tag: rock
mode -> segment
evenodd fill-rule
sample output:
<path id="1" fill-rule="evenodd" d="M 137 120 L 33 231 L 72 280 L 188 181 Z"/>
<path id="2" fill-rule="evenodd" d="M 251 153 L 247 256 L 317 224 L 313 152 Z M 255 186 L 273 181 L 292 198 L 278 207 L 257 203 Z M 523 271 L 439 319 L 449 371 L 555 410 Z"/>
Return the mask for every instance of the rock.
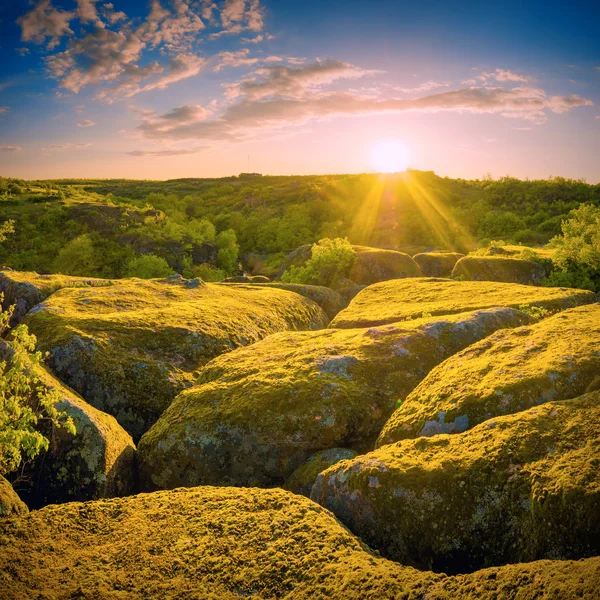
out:
<path id="1" fill-rule="evenodd" d="M 496 600 L 500 598 L 592 598 L 600 585 L 600 558 L 578 561 L 546 561 L 496 568 L 456 577 L 420 571 L 380 558 L 355 537 L 326 510 L 303 497 L 279 490 L 220 488 L 207 487 L 145 494 L 127 498 L 50 506 L 18 519 L 4 520 L 0 525 L 0 586 L 5 600 L 42 597 L 51 600 L 70 598 L 105 599 L 123 597 L 139 600 L 146 598 L 193 598 L 211 600 L 233 600 L 241 597 L 328 600 L 378 600 L 384 598 L 441 600 L 475 597 L 479 600 Z"/>
<path id="2" fill-rule="evenodd" d="M 25 321 L 38 340 L 39 349 L 49 352 L 49 365 L 56 375 L 98 409 L 113 415 L 136 441 L 155 421 L 178 393 L 195 380 L 194 372 L 215 356 L 255 342 L 274 332 L 291 329 L 319 329 L 327 324 L 328 318 L 318 305 L 296 294 L 276 289 L 238 289 L 212 284 L 189 288 L 187 280 L 146 280 L 131 279 L 118 281 L 110 287 L 60 290 L 29 313 Z"/>
<path id="3" fill-rule="evenodd" d="M 343 299 L 345 303 L 346 307 L 354 297 L 367 286 L 363 285 L 351 285 L 349 286 L 337 289 L 337 292 Z"/>
<path id="4" fill-rule="evenodd" d="M 9 482 L 4 477 L 0 476 L 0 519 L 25 515 L 28 511 L 26 504 L 21 500 Z"/>
<path id="5" fill-rule="evenodd" d="M 364 452 L 371 448 L 384 424 L 397 406 L 397 400 L 405 398 L 433 367 L 454 353 L 504 327 L 513 327 L 532 322 L 532 318 L 518 311 L 501 308 L 361 330 L 329 330 L 275 334 L 258 343 L 217 358 L 205 366 L 194 386 L 181 393 L 140 441 L 138 450 L 142 489 L 170 488 L 203 484 L 279 486 L 315 452 L 329 448 L 342 447 Z"/>
<path id="6" fill-rule="evenodd" d="M 353 450 L 341 448 L 333 448 L 318 452 L 313 455 L 302 465 L 292 473 L 286 482 L 283 488 L 294 493 L 310 497 L 310 493 L 319 473 L 331 466 L 343 460 L 353 459 L 358 454 Z"/>
<path id="7" fill-rule="evenodd" d="M 340 312 L 328 326 L 332 328 L 346 328 L 369 327 L 413 319 L 428 315 L 443 315 L 501 306 L 520 308 L 542 307 L 550 311 L 558 311 L 584 304 L 596 302 L 595 293 L 584 290 L 561 288 L 537 288 L 518 284 L 454 281 L 449 279 L 427 278 L 408 279 L 388 281 L 368 286 L 355 297 L 347 308 Z"/>
<path id="8" fill-rule="evenodd" d="M 269 277 L 264 276 L 260 275 L 256 275 L 254 276 L 250 276 L 250 279 L 249 277 L 251 283 L 269 283 L 270 281 Z"/>
<path id="9" fill-rule="evenodd" d="M 386 280 L 422 276 L 421 270 L 415 261 L 407 254 L 392 250 L 388 250 L 358 246 L 354 246 L 356 253 L 356 261 L 350 273 L 349 278 L 358 285 L 369 285 Z"/>
<path id="10" fill-rule="evenodd" d="M 288 255 L 284 260 L 281 265 L 276 278 L 280 279 L 283 274 L 293 266 L 297 267 L 304 266 L 311 257 L 312 255 L 312 244 L 306 244 L 297 248 Z"/>
<path id="11" fill-rule="evenodd" d="M 129 434 L 120 427 L 115 418 L 92 407 L 74 392 L 62 384 L 41 365 L 29 363 L 27 373 L 37 380 L 37 386 L 56 393 L 56 408 L 72 417 L 77 433 L 73 435 L 63 428 L 57 429 L 41 421 L 38 426 L 50 443 L 49 448 L 24 468 L 31 486 L 24 486 L 22 497 L 32 509 L 52 503 L 126 495 L 136 492 L 137 474 L 135 460 L 135 447 Z M 0 359 L 10 361 L 14 353 L 9 344 L 0 339 Z"/>
<path id="12" fill-rule="evenodd" d="M 454 252 L 427 252 L 416 254 L 413 259 L 419 267 L 423 275 L 430 277 L 449 277 L 454 267 L 458 260 L 466 255 Z"/>
<path id="13" fill-rule="evenodd" d="M 251 278 L 245 275 L 236 275 L 223 279 L 221 283 L 251 283 Z"/>
<path id="14" fill-rule="evenodd" d="M 600 387 L 600 304 L 593 304 L 565 311 L 533 325 L 511 330 L 499 331 L 450 358 L 435 368 L 407 398 L 387 422 L 377 442 L 381 445 L 417 436 L 461 432 L 493 417 L 518 412 L 547 401 L 573 398 Z"/>
<path id="15" fill-rule="evenodd" d="M 539 285 L 546 274 L 543 266 L 533 261 L 499 256 L 488 256 L 484 257 L 472 256 L 467 256 L 460 259 L 456 264 L 452 272 L 452 278 L 461 278 L 467 281 L 492 281 L 530 285 Z"/>
<path id="16" fill-rule="evenodd" d="M 200 244 L 193 244 L 191 250 L 192 261 L 194 265 L 199 264 L 208 263 L 216 266 L 218 258 L 218 252 L 219 248 L 214 243 L 208 242 L 204 242 Z"/>
<path id="17" fill-rule="evenodd" d="M 112 285 L 112 281 L 102 279 L 74 277 L 62 275 L 41 275 L 29 272 L 11 271 L 0 273 L 0 294 L 4 293 L 4 299 L 1 307 L 6 310 L 10 305 L 15 305 L 15 310 L 11 322 L 11 326 L 16 325 L 33 307 L 42 302 L 53 293 L 65 287 L 95 287 Z"/>
<path id="18" fill-rule="evenodd" d="M 418 438 L 384 446 L 370 453 L 331 467 L 318 476 L 310 497 L 331 510 L 356 534 L 387 557 L 418 568 L 440 570 L 448 573 L 469 571 L 486 566 L 548 558 L 581 558 L 600 553 L 600 472 L 597 465 L 600 452 L 600 390 L 575 399 L 548 403 L 517 414 L 500 417 L 485 422 L 462 434 Z"/>

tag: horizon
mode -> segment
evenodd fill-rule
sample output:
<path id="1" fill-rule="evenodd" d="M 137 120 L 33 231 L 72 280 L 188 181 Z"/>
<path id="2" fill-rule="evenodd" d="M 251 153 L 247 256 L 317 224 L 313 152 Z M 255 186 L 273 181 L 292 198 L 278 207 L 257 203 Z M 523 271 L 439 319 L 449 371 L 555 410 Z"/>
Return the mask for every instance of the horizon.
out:
<path id="1" fill-rule="evenodd" d="M 527 7 L 512 1 L 495 8 L 474 2 L 431 2 L 417 6 L 385 0 L 366 6 L 356 1 L 285 3 L 266 0 L 142 0 L 116 0 L 110 3 L 93 0 L 20 0 L 0 8 L 0 35 L 4 59 L 0 68 L 0 159 L 2 175 L 31 180 L 70 179 L 128 179 L 160 181 L 189 178 L 226 178 L 232 172 L 257 172 L 277 176 L 344 175 L 411 170 L 434 171 L 438 176 L 471 180 L 508 177 L 541 181 L 554 177 L 600 183 L 600 42 L 595 30 L 600 14 L 599 4 L 580 0 L 571 4 L 531 2 Z"/>

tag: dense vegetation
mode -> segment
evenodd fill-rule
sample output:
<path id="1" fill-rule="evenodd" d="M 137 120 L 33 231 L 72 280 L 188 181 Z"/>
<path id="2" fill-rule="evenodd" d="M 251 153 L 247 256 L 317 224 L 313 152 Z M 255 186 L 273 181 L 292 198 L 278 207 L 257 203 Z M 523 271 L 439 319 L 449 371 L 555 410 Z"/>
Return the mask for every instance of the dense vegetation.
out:
<path id="1" fill-rule="evenodd" d="M 238 251 L 246 269 L 273 273 L 285 254 L 303 244 L 314 243 L 323 238 L 347 237 L 352 244 L 417 250 L 432 247 L 465 251 L 494 238 L 529 245 L 543 244 L 561 232 L 561 222 L 583 203 L 600 207 L 600 186 L 559 178 L 526 182 L 511 178 L 470 181 L 437 177 L 433 172 L 410 171 L 398 176 L 358 175 L 276 177 L 247 174 L 223 179 L 184 179 L 161 182 L 117 180 L 103 181 L 60 180 L 49 182 L 27 182 L 10 179 L 0 179 L 0 202 L 2 221 L 13 220 L 15 229 L 0 252 L 0 262 L 17 269 L 112 277 L 136 274 L 147 277 L 173 272 L 215 280 L 238 269 Z"/>

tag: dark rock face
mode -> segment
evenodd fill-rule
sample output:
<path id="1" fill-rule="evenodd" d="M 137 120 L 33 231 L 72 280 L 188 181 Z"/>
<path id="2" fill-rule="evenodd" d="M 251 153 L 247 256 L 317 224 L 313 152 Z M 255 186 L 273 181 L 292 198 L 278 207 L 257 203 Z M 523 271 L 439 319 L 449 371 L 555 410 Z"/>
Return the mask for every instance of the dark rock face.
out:
<path id="1" fill-rule="evenodd" d="M 0 520 L 5 518 L 25 515 L 28 511 L 27 507 L 14 490 L 11 485 L 4 477 L 0 476 Z"/>
<path id="2" fill-rule="evenodd" d="M 414 255 L 413 259 L 419 266 L 423 274 L 428 277 L 450 277 L 453 269 L 458 260 L 465 256 L 464 254 L 453 252 L 427 252 Z"/>
<path id="3" fill-rule="evenodd" d="M 193 264 L 199 264 L 208 263 L 214 265 L 217 263 L 218 253 L 218 248 L 215 244 L 208 242 L 203 242 L 202 244 L 193 246 L 191 252 Z"/>

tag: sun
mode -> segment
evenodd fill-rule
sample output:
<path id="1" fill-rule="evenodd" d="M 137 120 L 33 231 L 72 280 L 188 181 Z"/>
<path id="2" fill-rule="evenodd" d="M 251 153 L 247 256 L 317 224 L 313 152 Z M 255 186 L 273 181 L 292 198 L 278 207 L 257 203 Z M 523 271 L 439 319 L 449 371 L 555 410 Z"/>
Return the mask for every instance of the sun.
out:
<path id="1" fill-rule="evenodd" d="M 410 153 L 408 147 L 402 141 L 393 139 L 380 140 L 372 147 L 371 154 L 371 162 L 376 171 L 384 173 L 392 173 L 404 171 L 408 168 L 410 160 Z"/>

